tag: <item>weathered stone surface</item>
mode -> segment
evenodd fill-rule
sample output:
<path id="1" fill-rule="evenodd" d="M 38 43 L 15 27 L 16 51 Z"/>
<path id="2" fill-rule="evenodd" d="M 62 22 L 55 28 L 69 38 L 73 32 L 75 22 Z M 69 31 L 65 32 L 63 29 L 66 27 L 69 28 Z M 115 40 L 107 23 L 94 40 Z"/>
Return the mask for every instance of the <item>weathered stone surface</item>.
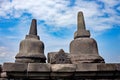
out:
<path id="1" fill-rule="evenodd" d="M 52 64 L 51 66 L 52 72 L 75 72 L 76 66 L 75 64 Z"/>
<path id="2" fill-rule="evenodd" d="M 2 65 L 0 65 L 0 73 L 2 70 Z"/>
<path id="3" fill-rule="evenodd" d="M 1 79 L 2 68 L 1 64 L 0 67 L 0 77 Z"/>
<path id="4" fill-rule="evenodd" d="M 70 43 L 70 53 L 75 54 L 85 54 L 83 55 L 89 54 L 98 55 L 98 51 L 97 44 L 95 40 L 91 38 L 78 38 L 74 40 Z"/>
<path id="5" fill-rule="evenodd" d="M 86 30 L 85 25 L 83 14 L 84 13 L 80 12 L 78 14 L 78 27 L 76 33 L 75 31 L 74 39 L 70 44 L 70 50 L 71 62 L 76 64 L 77 63 L 104 63 L 104 59 L 103 58 L 99 56 L 98 49 L 96 41 L 92 38 L 90 38 L 90 32 Z"/>
<path id="6" fill-rule="evenodd" d="M 116 71 L 117 69 L 116 65 L 114 64 L 100 64 L 97 66 L 99 72 L 100 71 Z"/>
<path id="7" fill-rule="evenodd" d="M 30 72 L 50 72 L 51 71 L 50 64 L 48 63 L 28 63 L 28 66 L 27 71 Z"/>
<path id="8" fill-rule="evenodd" d="M 68 53 L 65 53 L 63 49 L 62 48 L 59 52 L 52 52 L 48 53 L 48 63 L 55 64 L 67 64 L 65 63 L 69 64 L 68 63 L 70 64 L 71 62 L 70 57 Z"/>
<path id="9" fill-rule="evenodd" d="M 2 72 L 1 74 L 1 78 L 7 78 L 8 77 L 6 73 L 7 72 Z"/>
<path id="10" fill-rule="evenodd" d="M 51 73 L 51 79 L 56 80 L 60 80 L 58 79 L 63 80 L 65 80 L 63 79 L 68 80 L 73 80 L 74 73 L 76 68 L 76 65 L 74 64 L 52 64 L 51 67 L 52 72 Z"/>
<path id="11" fill-rule="evenodd" d="M 29 35 L 26 36 L 25 40 L 21 41 L 20 46 L 19 52 L 16 56 L 16 62 L 28 63 L 31 62 L 31 63 L 36 62 L 45 63 L 46 58 L 44 54 L 44 43 L 43 42 L 39 40 L 39 36 L 37 36 L 37 24 L 35 19 L 33 19 L 31 25 Z"/>
<path id="12" fill-rule="evenodd" d="M 28 64 L 24 63 L 4 63 L 3 66 L 3 71 L 6 72 L 26 72 L 27 70 L 27 68 Z"/>
<path id="13" fill-rule="evenodd" d="M 120 71 L 120 64 L 119 63 L 114 65 L 116 65 L 116 70 L 119 71 Z"/>
<path id="14" fill-rule="evenodd" d="M 45 80 L 50 78 L 51 67 L 50 69 L 50 64 L 46 63 L 29 63 L 28 66 L 28 70 L 27 68 L 28 74 L 28 78 L 34 80 L 39 79 L 42 80 L 40 79 Z"/>
<path id="15" fill-rule="evenodd" d="M 82 63 L 80 64 L 76 64 L 76 72 L 77 72 L 81 71 L 79 72 L 88 71 L 97 71 L 97 66 L 98 64 L 93 63 L 95 64 L 91 63 Z"/>
<path id="16" fill-rule="evenodd" d="M 84 17 L 82 12 L 79 12 L 78 15 L 77 26 L 77 30 L 74 34 L 74 39 L 82 37 L 90 37 L 90 32 L 87 30 L 86 30 L 85 26 Z"/>
<path id="17" fill-rule="evenodd" d="M 36 19 L 33 19 L 31 25 L 29 33 L 29 35 L 37 35 L 37 24 L 35 23 L 37 23 Z"/>
<path id="18" fill-rule="evenodd" d="M 87 55 L 81 54 L 70 54 L 72 64 L 76 64 L 87 63 L 104 63 L 104 61 L 102 57 L 96 55 L 92 55 L 86 54 Z"/>
<path id="19" fill-rule="evenodd" d="M 6 78 L 0 78 L 0 80 L 9 80 Z"/>

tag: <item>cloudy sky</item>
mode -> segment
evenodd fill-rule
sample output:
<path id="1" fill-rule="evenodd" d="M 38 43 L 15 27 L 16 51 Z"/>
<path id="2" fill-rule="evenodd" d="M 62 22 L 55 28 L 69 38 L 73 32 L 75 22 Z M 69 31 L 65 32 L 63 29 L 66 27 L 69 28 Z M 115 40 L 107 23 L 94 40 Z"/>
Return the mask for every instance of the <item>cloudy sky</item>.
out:
<path id="1" fill-rule="evenodd" d="M 0 65 L 4 62 L 14 62 L 14 56 L 18 53 L 19 49 L 19 42 L 24 39 L 26 34 L 28 34 L 29 29 L 31 21 L 33 18 L 37 19 L 38 29 L 38 34 L 40 37 L 41 41 L 43 41 L 45 45 L 45 53 L 47 56 L 47 53 L 53 51 L 57 51 L 62 48 L 63 49 L 67 52 L 69 52 L 69 45 L 70 43 L 73 39 L 73 35 L 77 28 L 76 23 L 77 25 L 77 14 L 79 11 L 83 11 L 87 30 L 90 30 L 91 34 L 91 38 L 92 37 L 97 41 L 99 50 L 99 54 L 104 58 L 106 62 L 111 63 L 120 63 L 120 0 L 0 0 Z"/>

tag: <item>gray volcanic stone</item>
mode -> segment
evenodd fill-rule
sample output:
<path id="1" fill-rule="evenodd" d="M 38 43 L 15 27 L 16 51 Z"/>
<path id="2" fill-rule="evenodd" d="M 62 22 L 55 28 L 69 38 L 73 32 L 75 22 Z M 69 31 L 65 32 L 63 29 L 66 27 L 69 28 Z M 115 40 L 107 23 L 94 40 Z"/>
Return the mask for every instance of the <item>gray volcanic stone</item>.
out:
<path id="1" fill-rule="evenodd" d="M 52 72 L 51 73 L 51 78 L 54 80 L 73 80 L 74 72 L 75 74 L 76 65 L 74 64 L 52 64 L 51 67 Z"/>
<path id="2" fill-rule="evenodd" d="M 6 72 L 2 72 L 1 74 L 1 78 L 7 78 L 7 73 Z"/>
<path id="3" fill-rule="evenodd" d="M 77 32 L 75 32 L 74 40 L 70 43 L 70 52 L 71 62 L 76 64 L 79 63 L 104 63 L 104 59 L 100 56 L 99 55 L 98 51 L 97 42 L 92 38 L 90 38 L 90 34 L 89 31 L 86 30 L 85 25 L 83 14 L 84 13 L 80 12 L 78 14 L 78 25 Z"/>
<path id="4" fill-rule="evenodd" d="M 28 63 L 28 66 L 27 71 L 30 72 L 50 72 L 51 71 L 50 66 L 50 64 L 46 63 Z"/>
<path id="5" fill-rule="evenodd" d="M 46 63 L 29 63 L 28 66 L 28 70 L 27 68 L 28 74 L 28 78 L 31 80 L 32 79 L 33 80 L 37 80 L 35 79 L 40 80 L 46 80 L 47 79 L 48 80 L 50 77 L 51 67 L 50 69 L 50 64 Z"/>
<path id="6" fill-rule="evenodd" d="M 67 64 L 65 63 L 69 64 L 68 63 L 70 64 L 71 62 L 70 57 L 68 53 L 65 53 L 63 49 L 59 49 L 61 50 L 58 52 L 52 52 L 48 53 L 48 63 L 55 64 Z"/>
<path id="7" fill-rule="evenodd" d="M 117 68 L 115 64 L 100 64 L 97 66 L 98 70 L 99 71 L 115 71 Z"/>
<path id="8" fill-rule="evenodd" d="M 86 29 L 84 19 L 83 13 L 82 12 L 78 12 L 78 16 L 77 20 L 78 18 L 77 23 L 77 30 L 74 34 L 74 39 L 82 37 L 90 37 L 90 32 L 87 30 Z"/>
<path id="9" fill-rule="evenodd" d="M 37 36 L 37 24 L 35 19 L 33 19 L 31 25 L 29 33 L 29 35 L 26 35 L 26 36 L 25 40 L 22 40 L 20 44 L 19 52 L 16 56 L 16 61 L 15 62 L 30 63 L 38 62 L 43 63 L 45 63 L 46 58 L 44 54 L 44 43 L 43 42 L 39 40 L 39 36 Z"/>
<path id="10" fill-rule="evenodd" d="M 116 65 L 116 70 L 119 71 L 120 71 L 120 64 L 119 63 L 114 65 Z"/>
<path id="11" fill-rule="evenodd" d="M 1 64 L 0 67 L 0 77 L 1 79 L 2 68 Z"/>
<path id="12" fill-rule="evenodd" d="M 27 77 L 27 70 L 28 64 L 26 63 L 4 63 L 3 66 L 3 72 L 2 76 L 6 78 L 7 76 L 8 80 L 10 78 L 18 78 L 23 79 Z"/>
<path id="13" fill-rule="evenodd" d="M 6 72 L 23 72 L 27 71 L 27 68 L 28 64 L 24 63 L 4 63 L 3 66 L 3 71 Z"/>
<path id="14" fill-rule="evenodd" d="M 2 71 L 2 65 L 0 65 L 0 74 Z"/>
<path id="15" fill-rule="evenodd" d="M 51 66 L 52 72 L 75 72 L 76 68 L 76 65 L 74 64 L 52 64 Z"/>
<path id="16" fill-rule="evenodd" d="M 91 63 L 83 63 L 79 64 L 76 64 L 76 72 L 83 71 L 97 71 L 97 65 L 99 64 Z"/>

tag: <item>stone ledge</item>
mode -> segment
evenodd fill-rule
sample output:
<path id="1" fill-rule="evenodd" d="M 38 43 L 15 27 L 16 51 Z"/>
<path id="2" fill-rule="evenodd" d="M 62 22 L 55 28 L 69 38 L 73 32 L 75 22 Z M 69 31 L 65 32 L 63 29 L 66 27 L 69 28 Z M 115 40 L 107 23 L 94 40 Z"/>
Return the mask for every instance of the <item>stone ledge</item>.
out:
<path id="1" fill-rule="evenodd" d="M 76 66 L 75 64 L 52 64 L 51 67 L 52 72 L 75 72 Z"/>
<path id="2" fill-rule="evenodd" d="M 109 63 L 107 64 L 98 64 L 97 67 L 97 71 L 118 71 L 116 70 L 120 71 L 120 65 L 119 67 L 120 64 L 113 64 Z"/>
<path id="3" fill-rule="evenodd" d="M 76 72 L 90 71 L 120 71 L 120 64 L 112 64 L 108 63 L 110 64 L 106 63 L 108 64 L 102 63 L 83 63 L 79 64 L 76 64 L 77 68 L 76 66 Z"/>
<path id="4" fill-rule="evenodd" d="M 0 79 L 1 77 L 2 69 L 2 65 L 0 65 Z"/>
<path id="5" fill-rule="evenodd" d="M 4 63 L 3 66 L 3 72 L 23 72 L 27 71 L 27 68 L 28 64 L 24 63 Z"/>
<path id="6" fill-rule="evenodd" d="M 30 72 L 50 72 L 51 71 L 50 66 L 50 64 L 48 63 L 29 63 L 28 66 L 27 71 Z"/>
<path id="7" fill-rule="evenodd" d="M 17 63 L 4 63 L 3 68 L 3 72 L 5 72 L 8 79 L 9 78 L 14 79 L 14 78 L 18 79 L 16 78 L 24 78 L 22 79 L 29 78 L 30 80 L 47 79 L 47 80 L 51 79 L 55 80 L 57 78 L 63 78 L 68 79 L 69 77 L 69 80 L 74 80 L 71 78 L 90 79 L 107 79 L 107 78 L 111 79 L 113 78 L 120 79 L 120 64 L 112 64 L 96 63 L 89 63 L 73 64 L 57 64 L 41 63 L 28 63 L 28 66 L 27 64 Z M 4 78 L 3 76 L 2 78 Z"/>
<path id="8" fill-rule="evenodd" d="M 85 71 L 97 71 L 97 66 L 98 64 L 85 63 L 81 63 L 83 64 L 76 64 L 77 68 L 76 66 L 76 72 Z"/>

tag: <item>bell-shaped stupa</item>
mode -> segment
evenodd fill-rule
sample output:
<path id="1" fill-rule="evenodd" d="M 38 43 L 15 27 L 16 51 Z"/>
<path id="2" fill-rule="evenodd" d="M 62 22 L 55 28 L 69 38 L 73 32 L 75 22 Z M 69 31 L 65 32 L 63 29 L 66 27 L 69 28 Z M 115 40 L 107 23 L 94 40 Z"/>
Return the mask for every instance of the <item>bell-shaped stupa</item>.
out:
<path id="1" fill-rule="evenodd" d="M 15 59 L 16 57 L 16 61 L 14 62 L 32 63 L 38 62 L 37 63 L 39 62 L 42 63 L 45 63 L 46 58 L 44 54 L 44 43 L 41 41 L 40 40 L 38 35 L 37 34 L 37 21 L 34 19 L 33 18 L 31 25 L 29 33 L 29 35 L 26 35 L 26 36 L 25 40 L 22 40 L 20 44 L 19 52 L 16 56 Z"/>
<path id="2" fill-rule="evenodd" d="M 80 12 L 79 11 L 78 16 L 77 30 L 74 35 L 74 39 L 70 44 L 70 51 L 71 59 L 73 63 L 104 63 L 104 59 L 100 56 L 99 57 L 98 49 L 96 41 L 92 38 L 90 38 L 90 32 L 87 30 L 86 30 L 85 26 L 84 17 L 82 12 Z"/>

